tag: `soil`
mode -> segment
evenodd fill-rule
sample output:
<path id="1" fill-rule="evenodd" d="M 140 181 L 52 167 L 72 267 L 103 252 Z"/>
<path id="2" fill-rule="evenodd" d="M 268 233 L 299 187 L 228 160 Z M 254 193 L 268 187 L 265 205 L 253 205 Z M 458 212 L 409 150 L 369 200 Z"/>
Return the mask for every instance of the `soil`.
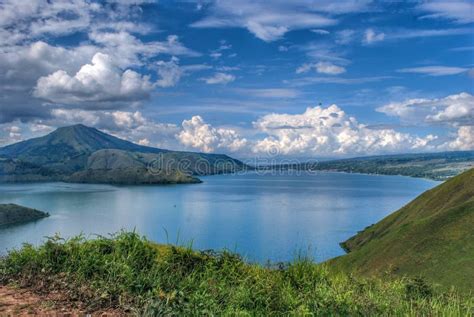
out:
<path id="1" fill-rule="evenodd" d="M 14 287 L 0 285 L 0 316 L 99 316 L 103 317 L 108 316 L 126 316 L 123 312 L 111 310 L 91 312 L 79 309 L 68 303 L 60 300 L 59 294 L 50 294 L 46 296 L 39 295 L 27 289 L 23 289 Z"/>

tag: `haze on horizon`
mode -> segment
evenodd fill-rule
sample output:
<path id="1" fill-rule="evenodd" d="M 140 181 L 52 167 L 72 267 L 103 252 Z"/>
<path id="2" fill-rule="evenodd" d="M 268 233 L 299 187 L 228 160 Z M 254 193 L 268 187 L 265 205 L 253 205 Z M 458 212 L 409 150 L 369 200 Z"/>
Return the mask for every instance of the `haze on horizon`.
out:
<path id="1" fill-rule="evenodd" d="M 81 123 L 140 144 L 169 149 L 224 153 L 239 158 L 267 156 L 275 153 L 282 157 L 339 157 L 377 154 L 474 149 L 474 1 L 447 1 L 379 2 L 366 0 L 328 1 L 248 1 L 88 1 L 84 0 L 44 1 L 39 0 L 25 1 L 1 0 L 0 5 L 0 146 L 48 133 L 58 127 Z"/>

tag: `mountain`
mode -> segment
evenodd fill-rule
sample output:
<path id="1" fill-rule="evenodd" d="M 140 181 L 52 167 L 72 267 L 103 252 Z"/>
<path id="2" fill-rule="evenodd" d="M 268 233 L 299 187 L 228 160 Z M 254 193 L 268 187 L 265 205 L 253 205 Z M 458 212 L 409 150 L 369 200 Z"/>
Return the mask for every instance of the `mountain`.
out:
<path id="1" fill-rule="evenodd" d="M 243 163 L 226 155 L 172 151 L 139 145 L 110 135 L 93 128 L 79 124 L 71 126 L 59 128 L 51 133 L 42 137 L 31 139 L 0 148 L 0 181 L 50 181 L 54 180 L 92 182 L 105 182 L 115 179 L 117 183 L 128 183 L 127 177 L 132 176 L 131 183 L 157 183 L 194 182 L 199 181 L 192 175 L 203 175 L 236 171 L 246 167 Z M 106 165 L 101 168 L 93 167 L 99 156 L 103 161 L 114 160 L 120 163 L 120 168 L 116 165 Z M 148 173 L 147 164 L 157 165 L 157 161 L 161 166 L 160 172 L 166 167 L 166 173 Z"/>
<path id="2" fill-rule="evenodd" d="M 9 225 L 23 222 L 32 221 L 47 217 L 49 216 L 49 214 L 38 210 L 25 207 L 14 204 L 0 204 L 0 226 L 5 225 Z"/>
<path id="3" fill-rule="evenodd" d="M 341 244 L 349 253 L 329 261 L 336 267 L 341 270 L 354 272 L 365 275 L 382 275 L 387 272 L 397 275 L 420 276 L 445 288 L 453 286 L 466 291 L 474 291 L 474 168 L 467 171 L 424 193 L 402 208 L 374 225 L 368 227 L 353 237 Z"/>
<path id="4" fill-rule="evenodd" d="M 71 182 L 84 183 L 132 184 L 165 184 L 188 183 L 199 183 L 199 179 L 192 177 L 187 173 L 175 168 L 160 168 L 153 163 L 157 162 L 161 162 L 165 161 L 165 156 L 158 156 L 154 154 L 139 152 L 134 152 L 112 149 L 99 150 L 91 154 L 86 165 L 85 169 L 73 173 L 67 180 Z"/>

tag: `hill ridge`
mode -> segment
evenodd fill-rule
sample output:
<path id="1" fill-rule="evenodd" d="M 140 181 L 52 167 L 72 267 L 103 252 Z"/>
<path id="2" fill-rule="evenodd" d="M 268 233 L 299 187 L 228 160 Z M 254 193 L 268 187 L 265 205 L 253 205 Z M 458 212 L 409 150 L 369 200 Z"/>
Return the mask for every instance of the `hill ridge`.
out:
<path id="1" fill-rule="evenodd" d="M 396 275 L 419 275 L 445 288 L 455 286 L 467 291 L 474 291 L 474 223 L 474 168 L 463 173 L 422 194 L 397 211 L 345 241 L 341 245 L 350 253 L 329 261 L 339 269 L 352 271 L 365 275 L 382 275 L 388 271 Z"/>

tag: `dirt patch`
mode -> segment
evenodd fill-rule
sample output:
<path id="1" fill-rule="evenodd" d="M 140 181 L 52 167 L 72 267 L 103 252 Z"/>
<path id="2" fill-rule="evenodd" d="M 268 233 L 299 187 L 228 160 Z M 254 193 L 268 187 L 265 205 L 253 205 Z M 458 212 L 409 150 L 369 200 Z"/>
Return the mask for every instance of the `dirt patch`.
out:
<path id="1" fill-rule="evenodd" d="M 40 296 L 30 291 L 30 290 L 0 285 L 0 316 L 87 316 L 125 316 L 124 312 L 114 311 L 102 311 L 90 312 L 72 307 L 66 303 L 57 300 L 57 296 L 53 295 L 47 296 Z"/>

